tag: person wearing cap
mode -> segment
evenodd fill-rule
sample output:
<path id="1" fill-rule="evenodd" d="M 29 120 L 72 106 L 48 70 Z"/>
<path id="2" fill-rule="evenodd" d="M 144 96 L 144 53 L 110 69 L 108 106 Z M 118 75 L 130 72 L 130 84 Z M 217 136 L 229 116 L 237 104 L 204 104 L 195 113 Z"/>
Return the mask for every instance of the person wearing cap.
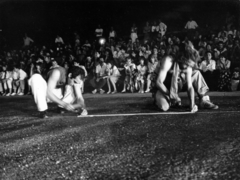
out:
<path id="1" fill-rule="evenodd" d="M 171 55 L 168 55 L 163 58 L 158 74 L 156 82 L 156 90 L 153 94 L 154 102 L 159 109 L 163 111 L 167 111 L 172 106 L 177 106 L 177 107 L 181 106 L 181 100 L 179 96 L 178 97 L 178 92 L 182 89 L 183 85 L 187 85 L 187 90 L 188 96 L 190 103 L 190 112 L 194 113 L 198 111 L 198 107 L 195 103 L 195 90 L 200 100 L 200 107 L 207 109 L 218 109 L 218 106 L 212 103 L 208 95 L 205 94 L 209 91 L 209 89 L 204 79 L 199 70 L 195 69 L 196 64 L 199 60 L 199 56 L 198 51 L 194 48 L 192 43 L 189 41 L 185 43 L 185 49 L 183 54 L 178 57 L 175 57 Z M 168 89 L 165 80 L 169 80 L 167 79 L 171 79 L 170 84 L 170 88 Z"/>

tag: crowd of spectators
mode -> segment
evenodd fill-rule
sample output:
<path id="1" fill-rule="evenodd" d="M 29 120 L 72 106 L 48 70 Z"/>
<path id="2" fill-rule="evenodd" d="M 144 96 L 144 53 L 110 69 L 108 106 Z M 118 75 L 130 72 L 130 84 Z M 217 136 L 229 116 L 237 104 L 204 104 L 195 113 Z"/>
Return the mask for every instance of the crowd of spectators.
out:
<path id="1" fill-rule="evenodd" d="M 94 41 L 90 42 L 86 40 L 82 42 L 78 33 L 74 32 L 74 40 L 66 43 L 60 35 L 56 35 L 54 46 L 50 47 L 43 46 L 39 47 L 26 33 L 23 39 L 24 43 L 23 47 L 19 50 L 3 51 L 0 57 L 0 94 L 4 96 L 10 96 L 31 94 L 31 90 L 28 85 L 27 81 L 33 73 L 34 67 L 46 80 L 50 69 L 60 66 L 64 67 L 67 71 L 74 66 L 78 66 L 84 69 L 85 73 L 85 80 L 82 92 L 102 93 L 113 94 L 119 92 L 133 92 L 146 93 L 150 92 L 152 81 L 160 66 L 162 58 L 167 55 L 171 55 L 177 58 L 180 53 L 185 41 L 191 40 L 201 56 L 201 60 L 197 67 L 202 73 L 211 91 L 234 91 L 238 89 L 239 79 L 240 55 L 240 31 L 232 26 L 228 27 L 224 26 L 218 31 L 210 31 L 202 33 L 198 30 L 198 24 L 191 18 L 185 26 L 186 31 L 178 35 L 167 31 L 167 26 L 161 19 L 152 23 L 147 22 L 140 32 L 135 23 L 129 29 L 129 37 L 125 39 L 118 36 L 117 32 L 112 26 L 107 36 L 103 37 L 104 29 L 98 25 L 93 36 L 95 37 Z M 138 33 L 144 34 L 140 39 Z"/>

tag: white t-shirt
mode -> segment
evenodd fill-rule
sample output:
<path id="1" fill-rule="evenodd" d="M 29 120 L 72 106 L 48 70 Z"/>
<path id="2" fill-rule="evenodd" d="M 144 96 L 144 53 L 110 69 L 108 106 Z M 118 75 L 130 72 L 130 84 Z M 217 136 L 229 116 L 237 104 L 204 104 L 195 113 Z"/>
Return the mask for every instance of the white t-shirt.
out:
<path id="1" fill-rule="evenodd" d="M 31 38 L 27 37 L 25 38 L 24 39 L 24 46 L 29 46 L 31 42 L 34 42 Z"/>
<path id="2" fill-rule="evenodd" d="M 107 67 L 106 63 L 103 63 L 102 67 L 99 63 L 96 67 L 96 73 L 100 75 L 101 76 L 105 75 L 106 73 Z"/>
<path id="3" fill-rule="evenodd" d="M 128 75 L 133 72 L 134 69 L 136 69 L 136 65 L 134 63 L 128 64 L 130 65 L 126 64 L 124 66 L 126 75 Z"/>
<path id="4" fill-rule="evenodd" d="M 203 70 L 203 72 L 209 71 L 213 71 L 216 70 L 216 61 L 214 60 L 210 60 L 210 62 L 211 63 L 207 64 L 207 60 L 203 60 L 205 61 L 202 61 L 199 68 L 202 70 Z"/>
<path id="5" fill-rule="evenodd" d="M 148 62 L 148 71 L 149 73 L 153 73 L 155 70 L 158 64 L 158 63 L 156 60 L 154 63 Z"/>
<path id="6" fill-rule="evenodd" d="M 96 36 L 97 37 L 101 37 L 103 34 L 103 29 L 102 28 L 98 28 L 95 30 Z"/>
<path id="7" fill-rule="evenodd" d="M 140 74 L 140 76 L 145 76 L 147 72 L 147 66 L 143 65 L 145 66 L 139 65 L 137 67 L 138 71 Z"/>
<path id="8" fill-rule="evenodd" d="M 62 38 L 60 37 L 58 37 L 55 39 L 55 43 L 60 43 L 64 44 L 64 42 Z"/>
<path id="9" fill-rule="evenodd" d="M 109 36 L 111 38 L 115 38 L 116 34 L 115 31 L 110 31 Z"/>
<path id="10" fill-rule="evenodd" d="M 13 71 L 13 72 L 12 76 L 14 80 L 23 80 L 27 78 L 27 73 L 21 69 L 17 72 L 18 71 Z"/>
<path id="11" fill-rule="evenodd" d="M 185 24 L 185 29 L 195 29 L 199 26 L 197 24 L 193 19 L 192 21 L 188 21 L 186 25 Z"/>

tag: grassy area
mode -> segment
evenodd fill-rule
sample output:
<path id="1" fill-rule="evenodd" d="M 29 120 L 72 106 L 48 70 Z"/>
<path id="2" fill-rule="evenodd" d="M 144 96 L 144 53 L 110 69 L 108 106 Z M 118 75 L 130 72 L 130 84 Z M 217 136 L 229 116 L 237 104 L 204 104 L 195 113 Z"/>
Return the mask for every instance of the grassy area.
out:
<path id="1" fill-rule="evenodd" d="M 0 98 L 0 179 L 81 179 L 154 179 L 240 179 L 240 127 L 238 107 L 240 102 L 239 98 L 233 97 L 213 98 L 213 101 L 220 105 L 219 113 L 202 110 L 203 113 L 180 115 L 172 115 L 116 117 L 78 118 L 72 113 L 67 113 L 63 115 L 57 114 L 56 106 L 50 105 L 50 119 L 40 119 L 35 116 L 35 107 L 33 101 L 28 97 L 19 98 Z M 151 99 L 147 97 L 124 97 L 110 97 L 106 98 L 86 98 L 90 114 L 130 113 L 147 112 L 156 112 L 151 103 Z M 182 102 L 186 103 L 185 97 Z"/>

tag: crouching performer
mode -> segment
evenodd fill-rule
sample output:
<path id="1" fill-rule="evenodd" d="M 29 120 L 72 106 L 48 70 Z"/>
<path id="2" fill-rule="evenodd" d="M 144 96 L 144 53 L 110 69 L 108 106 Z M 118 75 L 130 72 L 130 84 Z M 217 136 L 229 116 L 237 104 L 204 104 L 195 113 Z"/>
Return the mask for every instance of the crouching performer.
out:
<path id="1" fill-rule="evenodd" d="M 156 91 L 153 91 L 154 102 L 157 107 L 163 111 L 167 111 L 171 106 L 181 106 L 181 100 L 179 96 L 178 97 L 178 92 L 182 89 L 183 85 L 187 85 L 187 90 L 188 96 L 190 103 L 190 110 L 193 114 L 198 111 L 198 107 L 195 103 L 195 90 L 200 101 L 199 106 L 206 109 L 218 109 L 218 106 L 212 103 L 209 98 L 206 94 L 209 90 L 209 89 L 204 79 L 199 70 L 197 70 L 197 63 L 199 59 L 199 55 L 197 50 L 195 50 L 191 42 L 187 42 L 185 45 L 185 49 L 183 54 L 177 57 L 177 56 L 174 57 L 170 55 L 164 57 L 161 62 L 160 68 L 158 68 L 156 84 Z M 169 79 L 170 84 L 170 90 L 166 86 L 167 82 L 164 81 Z"/>
<path id="2" fill-rule="evenodd" d="M 44 118 L 48 118 L 47 113 L 48 107 L 47 102 L 52 102 L 57 104 L 58 106 L 63 108 L 69 111 L 75 111 L 75 105 L 72 104 L 65 99 L 64 101 L 63 96 L 63 92 L 65 88 L 66 82 L 66 72 L 64 68 L 60 67 L 56 67 L 56 68 L 51 69 L 49 73 L 48 74 L 48 81 L 46 82 L 44 78 L 42 76 L 38 71 L 34 71 L 33 75 L 31 77 L 28 82 L 31 87 L 33 96 L 38 110 L 40 113 L 40 117 Z"/>
<path id="3" fill-rule="evenodd" d="M 86 107 L 82 94 L 83 85 L 85 76 L 85 70 L 80 67 L 73 67 L 70 71 L 68 75 L 68 83 L 65 88 L 65 92 L 63 97 L 62 100 L 63 101 L 72 105 L 77 113 L 78 113 L 78 117 L 82 116 L 86 116 L 88 113 L 86 109 Z"/>

